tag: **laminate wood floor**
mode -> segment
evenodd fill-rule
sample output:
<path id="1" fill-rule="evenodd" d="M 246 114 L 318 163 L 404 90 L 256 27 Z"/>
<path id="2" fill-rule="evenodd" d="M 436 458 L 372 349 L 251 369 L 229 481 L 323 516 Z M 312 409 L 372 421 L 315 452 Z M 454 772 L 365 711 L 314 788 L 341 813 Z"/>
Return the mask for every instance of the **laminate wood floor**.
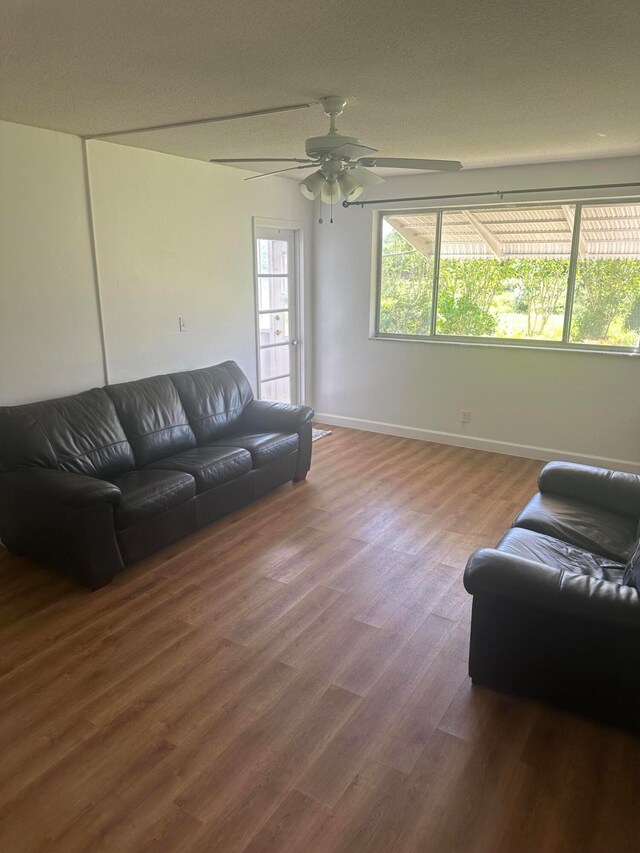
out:
<path id="1" fill-rule="evenodd" d="M 306 482 L 285 487 L 124 572 L 110 587 L 91 594 L 40 565 L 0 552 L 0 850 L 4 853 L 35 851 L 199 851 L 263 853 L 511 851 L 636 851 L 640 849 L 640 739 L 540 705 L 472 686 L 466 672 L 471 598 L 462 589 L 462 567 L 473 548 L 494 544 L 534 489 L 540 462 L 334 427 L 332 435 L 314 444 L 314 464 Z"/>

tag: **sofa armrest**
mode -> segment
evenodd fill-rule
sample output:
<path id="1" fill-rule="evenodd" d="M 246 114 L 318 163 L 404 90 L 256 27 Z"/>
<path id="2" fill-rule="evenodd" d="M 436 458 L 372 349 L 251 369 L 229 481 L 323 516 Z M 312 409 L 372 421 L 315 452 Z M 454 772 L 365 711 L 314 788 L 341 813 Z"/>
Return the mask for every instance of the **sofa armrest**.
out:
<path id="1" fill-rule="evenodd" d="M 241 428 L 260 431 L 295 432 L 299 436 L 299 442 L 294 481 L 297 482 L 304 479 L 310 467 L 312 450 L 312 419 L 315 413 L 310 407 L 256 400 L 252 400 L 245 408 L 242 415 Z"/>
<path id="2" fill-rule="evenodd" d="M 114 525 L 114 504 L 121 500 L 121 492 L 115 485 L 92 477 L 52 469 L 25 468 L 0 474 L 0 537 L 10 552 L 27 556 L 73 574 L 86 586 L 94 590 L 109 583 L 123 565 Z"/>
<path id="3" fill-rule="evenodd" d="M 618 513 L 640 518 L 640 475 L 585 465 L 561 462 L 550 462 L 543 469 L 539 478 L 539 488 L 541 492 L 552 493 L 588 503 Z"/>
<path id="4" fill-rule="evenodd" d="M 1 474 L 4 483 L 12 489 L 27 494 L 32 494 L 68 506 L 80 507 L 103 503 L 118 504 L 121 498 L 121 490 L 112 483 L 85 475 L 66 472 L 54 469 L 38 468 L 24 468 Z"/>
<path id="5" fill-rule="evenodd" d="M 600 621 L 621 626 L 640 628 L 640 593 L 633 587 L 570 572 L 493 549 L 480 549 L 471 555 L 464 572 L 464 585 L 469 594 L 496 596 Z"/>
<path id="6" fill-rule="evenodd" d="M 312 420 L 314 413 L 313 409 L 307 406 L 257 400 L 253 399 L 245 408 L 242 415 L 242 424 L 243 428 L 264 430 L 269 431 L 299 432 L 301 428 Z"/>

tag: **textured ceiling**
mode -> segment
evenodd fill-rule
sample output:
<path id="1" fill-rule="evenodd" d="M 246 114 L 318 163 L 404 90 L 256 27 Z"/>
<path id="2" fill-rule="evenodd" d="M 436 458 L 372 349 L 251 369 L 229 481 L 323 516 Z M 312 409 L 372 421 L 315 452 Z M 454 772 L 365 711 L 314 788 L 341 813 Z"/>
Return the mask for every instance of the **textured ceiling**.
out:
<path id="1" fill-rule="evenodd" d="M 343 94 L 351 99 L 338 127 L 389 156 L 456 158 L 467 166 L 631 154 L 640 152 L 640 0 L 395 0 L 353 0 L 349 2 L 294 0 L 51 0 L 0 0 L 0 118 L 82 135 L 229 114 L 313 100 L 327 94 Z M 326 132 L 326 119 L 318 106 L 301 112 L 117 138 L 119 142 L 198 159 L 234 156 L 304 156 L 304 138 Z"/>

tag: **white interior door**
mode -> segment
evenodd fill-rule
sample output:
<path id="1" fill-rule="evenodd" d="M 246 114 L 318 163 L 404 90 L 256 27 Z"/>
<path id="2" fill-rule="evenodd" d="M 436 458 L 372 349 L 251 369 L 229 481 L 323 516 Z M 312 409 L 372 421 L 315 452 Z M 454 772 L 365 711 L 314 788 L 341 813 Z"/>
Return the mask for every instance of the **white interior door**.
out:
<path id="1" fill-rule="evenodd" d="M 297 404 L 300 400 L 300 349 L 298 337 L 298 262 L 295 230 L 273 227 L 257 227 L 255 232 L 256 272 L 256 317 L 258 361 L 258 391 L 260 399 Z"/>

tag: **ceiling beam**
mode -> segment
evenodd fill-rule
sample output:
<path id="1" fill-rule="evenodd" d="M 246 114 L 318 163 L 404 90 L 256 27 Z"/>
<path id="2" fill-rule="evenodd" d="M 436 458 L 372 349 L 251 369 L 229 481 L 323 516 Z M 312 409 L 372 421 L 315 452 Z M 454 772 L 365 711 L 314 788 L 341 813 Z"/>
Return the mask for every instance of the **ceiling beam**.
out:
<path id="1" fill-rule="evenodd" d="M 87 140 L 110 138 L 117 136 L 158 131 L 198 125 L 230 121 L 240 119 L 257 117 L 309 108 L 318 102 L 308 102 L 300 104 L 271 108 L 243 113 L 197 119 L 150 126 L 103 132 L 99 134 L 82 135 L 81 138 Z"/>
<path id="2" fill-rule="evenodd" d="M 496 256 L 496 257 L 500 258 L 504 257 L 504 253 L 498 239 L 470 212 L 465 210 L 463 212 L 465 216 L 477 232 L 488 245 Z"/>

